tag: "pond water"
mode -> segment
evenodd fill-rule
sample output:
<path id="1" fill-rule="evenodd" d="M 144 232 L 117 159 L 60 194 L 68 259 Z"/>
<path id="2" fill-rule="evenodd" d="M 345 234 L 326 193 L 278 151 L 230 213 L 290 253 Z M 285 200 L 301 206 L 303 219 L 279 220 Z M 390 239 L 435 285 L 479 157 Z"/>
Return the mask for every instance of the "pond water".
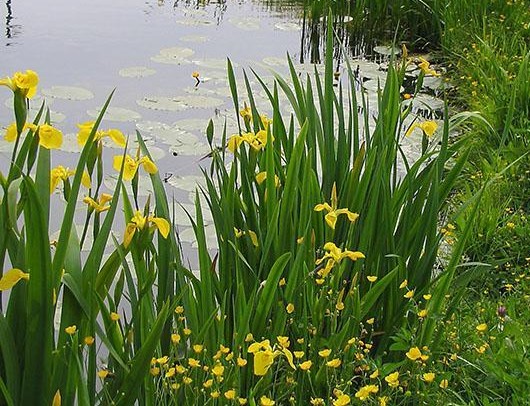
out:
<path id="1" fill-rule="evenodd" d="M 218 133 L 226 118 L 229 135 L 237 130 L 226 74 L 226 56 L 230 57 L 241 80 L 241 68 L 255 67 L 265 81 L 272 82 L 272 69 L 283 73 L 286 69 L 286 52 L 290 54 L 300 71 L 309 71 L 313 68 L 309 63 L 321 60 L 323 31 L 319 16 L 308 19 L 306 1 L 227 0 L 206 1 L 94 0 L 89 1 L 43 0 L 38 2 L 27 0 L 8 1 L 4 5 L 4 35 L 0 40 L 0 76 L 6 76 L 20 70 L 32 69 L 40 74 L 39 94 L 32 102 L 32 108 L 37 109 L 44 98 L 51 111 L 51 121 L 66 134 L 63 152 L 53 156 L 53 165 L 74 166 L 79 148 L 76 141 L 77 123 L 94 119 L 109 93 L 116 87 L 116 92 L 101 128 L 117 128 L 132 136 L 137 128 L 144 135 L 164 177 L 168 179 L 168 191 L 180 201 L 190 204 L 190 193 L 195 189 L 200 158 L 208 153 L 204 131 L 209 118 L 215 118 Z M 346 35 L 350 16 L 342 16 L 338 30 L 349 45 L 350 57 L 372 52 L 374 43 L 362 36 L 356 43 L 351 35 Z M 375 97 L 378 81 L 385 75 L 374 62 L 360 61 L 361 71 L 366 72 L 367 88 Z M 7 126 L 13 119 L 9 92 L 4 87 L 0 93 L 0 126 Z M 10 145 L 2 140 L 0 144 L 0 168 L 4 168 L 9 161 Z M 185 240 L 194 240 L 189 228 L 181 237 Z M 104 183 L 112 189 L 114 173 Z M 257 106 L 265 106 L 264 92 Z M 198 71 L 201 83 L 191 76 Z M 438 100 L 431 98 L 428 103 L 440 104 Z M 145 180 L 145 193 L 150 188 Z"/>

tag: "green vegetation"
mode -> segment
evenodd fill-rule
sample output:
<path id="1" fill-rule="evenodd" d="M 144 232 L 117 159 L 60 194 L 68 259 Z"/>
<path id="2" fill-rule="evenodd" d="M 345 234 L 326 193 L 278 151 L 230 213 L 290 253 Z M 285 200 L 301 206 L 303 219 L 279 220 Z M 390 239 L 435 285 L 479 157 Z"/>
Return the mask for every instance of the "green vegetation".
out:
<path id="1" fill-rule="evenodd" d="M 177 203 L 168 200 L 156 167 L 139 133 L 134 148 L 119 130 L 98 128 L 112 97 L 108 98 L 96 122 L 81 124 L 78 139 L 84 146 L 75 169 L 51 166 L 51 153 L 62 143 L 63 133 L 49 125 L 49 113 L 44 105 L 30 124 L 26 107 L 38 84 L 38 76 L 30 70 L 0 81 L 13 91 L 15 121 L 5 133 L 14 146 L 8 171 L 0 176 L 0 243 L 2 307 L 0 314 L 0 403 L 8 405 L 133 404 L 148 405 L 301 404 L 342 406 L 350 404 L 526 404 L 530 392 L 529 335 L 530 264 L 528 211 L 529 133 L 528 6 L 516 0 L 509 2 L 420 2 L 426 11 L 418 14 L 417 2 L 406 2 L 398 10 L 383 2 L 368 2 L 363 11 L 403 19 L 419 31 L 436 21 L 431 40 L 437 42 L 455 87 L 449 90 L 451 104 L 477 112 L 445 113 L 442 126 L 413 116 L 411 103 L 399 93 L 410 60 L 392 61 L 379 95 L 376 118 L 369 115 L 364 95 L 356 92 L 353 72 L 335 88 L 332 52 L 325 53 L 325 73 L 299 77 L 290 60 L 290 77 L 277 76 L 274 85 L 253 89 L 244 71 L 246 90 L 236 88 L 236 74 L 228 61 L 228 75 L 240 132 L 234 135 L 223 133 L 221 145 L 214 145 L 213 122 L 205 131 L 212 150 L 211 169 L 205 172 L 206 187 L 198 193 L 192 219 L 198 246 L 198 270 L 187 269 L 181 262 L 179 241 L 171 220 Z M 412 129 L 421 135 L 419 160 L 407 162 L 399 143 Z M 207 247 L 202 210 L 207 206 L 213 215 L 218 247 L 213 254 Z M 103 136 L 126 148 L 110 170 Z M 113 169 L 120 173 L 113 195 L 101 194 L 103 174 Z M 64 207 L 58 239 L 50 241 L 51 211 Z M 262 90 L 269 96 L 271 117 L 257 110 L 253 94 Z M 155 194 L 145 199 L 137 194 L 140 176 L 149 176 Z M 436 73 L 423 61 L 413 87 L 419 92 L 425 75 Z M 280 114 L 280 93 L 286 95 L 293 113 L 287 118 Z M 326 49 L 333 49 L 330 18 Z M 123 230 L 121 239 L 112 230 Z M 81 220 L 81 232 L 73 225 Z"/>

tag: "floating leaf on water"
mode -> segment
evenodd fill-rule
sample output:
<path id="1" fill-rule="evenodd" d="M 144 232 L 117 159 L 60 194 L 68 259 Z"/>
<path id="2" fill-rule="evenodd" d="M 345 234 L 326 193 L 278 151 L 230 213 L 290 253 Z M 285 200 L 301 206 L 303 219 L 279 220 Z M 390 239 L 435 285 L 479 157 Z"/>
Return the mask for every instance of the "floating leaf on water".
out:
<path id="1" fill-rule="evenodd" d="M 138 195 L 143 196 L 154 195 L 153 190 L 152 184 L 149 176 L 140 168 L 140 173 L 138 185 Z M 103 182 L 110 192 L 114 191 L 117 184 L 117 179 L 118 175 L 116 171 L 115 174 L 110 174 L 106 175 Z M 128 194 L 132 197 L 132 189 L 131 182 L 123 182 Z"/>
<path id="2" fill-rule="evenodd" d="M 79 146 L 77 139 L 77 134 L 72 133 L 68 133 L 63 136 L 63 142 L 60 149 L 61 151 L 69 153 L 80 153 L 82 149 L 82 146 Z"/>
<path id="3" fill-rule="evenodd" d="M 293 22 L 277 22 L 274 27 L 278 30 L 285 31 L 298 31 L 302 28 L 301 24 Z"/>
<path id="4" fill-rule="evenodd" d="M 115 121 L 122 122 L 135 121 L 141 119 L 141 115 L 134 111 L 129 109 L 117 107 L 108 107 L 104 114 L 103 119 L 109 121 Z M 98 109 L 96 110 L 88 110 L 87 113 L 90 117 L 96 118 L 100 115 L 100 110 Z"/>
<path id="5" fill-rule="evenodd" d="M 120 76 L 130 78 L 140 78 L 154 75 L 156 72 L 156 70 L 142 66 L 134 66 L 136 67 L 131 67 L 120 69 L 118 73 Z"/>
<path id="6" fill-rule="evenodd" d="M 159 63 L 171 64 L 175 64 L 179 65 L 183 63 L 189 63 L 189 60 L 187 58 L 191 57 L 195 53 L 192 49 L 184 47 L 171 47 L 160 50 L 158 55 L 151 57 L 151 61 L 152 60 Z"/>
<path id="7" fill-rule="evenodd" d="M 191 175 L 181 176 L 173 175 L 168 181 L 167 183 L 175 188 L 189 192 L 195 191 L 199 186 L 205 187 L 206 183 L 204 177 L 200 175 Z"/>
<path id="8" fill-rule="evenodd" d="M 266 57 L 262 59 L 263 63 L 264 63 L 269 66 L 287 66 L 288 64 L 287 59 L 283 57 Z"/>
<path id="9" fill-rule="evenodd" d="M 45 96 L 55 98 L 75 101 L 88 100 L 94 98 L 94 94 L 89 90 L 84 88 L 71 86 L 52 86 L 51 88 L 47 88 L 42 90 L 42 92 Z"/>
<path id="10" fill-rule="evenodd" d="M 229 20 L 229 22 L 238 28 L 242 30 L 251 31 L 260 29 L 260 21 L 258 18 L 250 17 L 241 17 L 239 18 L 233 18 Z"/>
<path id="11" fill-rule="evenodd" d="M 181 41 L 186 42 L 199 43 L 203 43 L 208 41 L 211 39 L 207 36 L 201 35 L 187 35 L 179 38 Z"/>
<path id="12" fill-rule="evenodd" d="M 382 46 L 374 46 L 373 51 L 381 55 L 387 56 L 398 55 L 402 52 L 401 51 L 398 47 L 381 45 Z"/>
<path id="13" fill-rule="evenodd" d="M 176 23 L 179 24 L 189 26 L 205 26 L 214 24 L 214 22 L 210 20 L 204 19 L 186 19 L 182 20 L 177 20 Z"/>
<path id="14" fill-rule="evenodd" d="M 137 100 L 137 104 L 143 107 L 156 110 L 181 111 L 190 108 L 213 108 L 221 106 L 225 102 L 222 100 L 217 98 L 204 96 L 192 95 L 183 95 L 174 97 L 154 96 L 144 97 L 143 99 Z"/>
<path id="15" fill-rule="evenodd" d="M 223 77 L 226 77 L 227 62 L 227 58 L 202 58 L 198 59 L 193 59 L 191 62 L 198 66 L 217 70 L 221 70 Z M 232 63 L 232 65 L 235 69 L 238 65 L 236 63 Z M 219 71 L 218 74 L 222 74 Z"/>
<path id="16" fill-rule="evenodd" d="M 141 132 L 145 132 L 150 133 L 157 130 L 166 129 L 170 127 L 168 124 L 160 122 L 154 121 L 144 121 L 136 123 L 136 128 Z"/>
<path id="17" fill-rule="evenodd" d="M 169 152 L 174 156 L 204 156 L 210 153 L 211 151 L 210 147 L 206 144 L 198 143 L 194 144 L 182 143 L 178 142 L 170 146 Z"/>
<path id="18" fill-rule="evenodd" d="M 186 226 L 191 227 L 191 223 L 189 218 L 188 213 L 195 219 L 195 205 L 190 203 L 182 203 L 175 206 L 175 215 L 173 219 L 174 223 L 181 226 Z M 201 208 L 202 212 L 203 220 L 206 225 L 213 223 L 213 218 L 206 203 L 201 198 Z"/>

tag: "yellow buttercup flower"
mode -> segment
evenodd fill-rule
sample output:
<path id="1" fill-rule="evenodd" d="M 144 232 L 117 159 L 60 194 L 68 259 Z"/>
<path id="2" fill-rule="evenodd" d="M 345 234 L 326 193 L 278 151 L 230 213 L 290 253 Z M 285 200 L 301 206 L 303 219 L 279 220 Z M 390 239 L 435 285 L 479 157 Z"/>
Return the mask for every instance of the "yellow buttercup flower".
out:
<path id="1" fill-rule="evenodd" d="M 225 369 L 223 365 L 218 363 L 211 370 L 213 375 L 217 377 L 222 377 Z"/>
<path id="2" fill-rule="evenodd" d="M 314 211 L 320 212 L 324 210 L 328 212 L 325 216 L 325 220 L 329 227 L 334 230 L 336 225 L 337 220 L 339 215 L 345 214 L 350 222 L 353 222 L 360 216 L 356 213 L 354 213 L 345 208 L 337 209 L 338 202 L 336 189 L 336 185 L 334 184 L 332 189 L 331 200 L 331 205 L 327 203 L 318 204 L 314 207 Z"/>
<path id="3" fill-rule="evenodd" d="M 446 379 L 442 379 L 439 385 L 440 388 L 445 389 L 448 387 L 448 380 Z"/>
<path id="4" fill-rule="evenodd" d="M 438 127 L 438 125 L 435 121 L 429 120 L 430 121 L 418 122 L 414 122 L 408 129 L 405 135 L 410 136 L 415 129 L 418 128 L 422 130 L 427 137 L 432 137 L 436 131 Z"/>
<path id="5" fill-rule="evenodd" d="M 123 243 L 125 247 L 128 247 L 137 229 L 138 230 L 142 231 L 145 227 L 149 227 L 152 231 L 152 229 L 157 229 L 163 238 L 167 238 L 169 234 L 170 230 L 170 225 L 168 221 L 162 218 L 151 216 L 144 217 L 140 211 L 136 211 L 135 215 L 127 225 L 124 235 L 124 241 Z"/>
<path id="6" fill-rule="evenodd" d="M 423 309 L 418 312 L 418 317 L 423 318 L 427 317 L 428 311 L 425 309 Z"/>
<path id="7" fill-rule="evenodd" d="M 78 330 L 77 329 L 76 325 L 73 325 L 65 328 L 65 332 L 70 335 L 76 334 L 74 333 Z"/>
<path id="8" fill-rule="evenodd" d="M 120 315 L 119 314 L 115 312 L 111 312 L 110 315 L 110 319 L 113 321 L 118 321 L 120 319 Z"/>
<path id="9" fill-rule="evenodd" d="M 141 158 L 134 158 L 127 154 L 125 157 L 121 156 L 115 156 L 113 162 L 113 167 L 116 171 L 120 172 L 123 162 L 123 178 L 125 181 L 129 181 L 133 179 L 139 166 L 142 165 L 145 171 L 151 174 L 156 174 L 158 170 L 156 166 L 149 157 L 145 156 Z"/>
<path id="10" fill-rule="evenodd" d="M 92 345 L 94 343 L 95 339 L 93 336 L 86 336 L 84 339 L 84 343 L 88 346 Z"/>
<path id="11" fill-rule="evenodd" d="M 312 363 L 311 359 L 300 364 L 299 366 L 301 370 L 306 371 L 310 370 Z"/>
<path id="12" fill-rule="evenodd" d="M 260 398 L 260 406 L 271 406 L 275 405 L 275 401 L 274 401 L 266 396 L 265 395 Z"/>
<path id="13" fill-rule="evenodd" d="M 405 278 L 405 281 L 404 279 L 400 285 L 399 284 L 399 289 L 403 289 L 403 288 L 407 287 L 408 283 L 408 282 Z"/>
<path id="14" fill-rule="evenodd" d="M 246 366 L 248 361 L 247 360 L 240 357 L 238 357 L 236 362 L 239 367 L 242 367 Z"/>
<path id="15" fill-rule="evenodd" d="M 409 350 L 406 354 L 407 358 L 414 361 L 420 358 L 421 358 L 422 354 L 419 348 L 417 347 L 413 347 L 409 349 Z"/>
<path id="16" fill-rule="evenodd" d="M 481 323 L 483 324 L 480 324 L 476 326 L 476 330 L 481 333 L 486 331 L 487 329 L 488 328 L 486 323 Z"/>
<path id="17" fill-rule="evenodd" d="M 377 385 L 376 385 L 370 384 L 372 385 L 367 385 L 362 387 L 356 392 L 355 397 L 362 401 L 363 401 L 370 397 L 371 394 L 373 394 L 377 393 L 379 389 Z"/>
<path id="18" fill-rule="evenodd" d="M 434 381 L 435 377 L 435 373 L 429 372 L 427 373 L 423 373 L 422 378 L 425 382 L 430 383 L 432 383 Z"/>
<path id="19" fill-rule="evenodd" d="M 333 406 L 345 406 L 349 404 L 351 400 L 349 396 L 345 394 L 340 394 L 337 398 L 337 399 L 333 401 Z"/>
<path id="20" fill-rule="evenodd" d="M 0 280 L 0 292 L 5 290 L 10 289 L 18 283 L 21 279 L 28 280 L 30 276 L 29 273 L 25 273 L 21 270 L 17 268 L 13 268 L 5 273 Z"/>
<path id="21" fill-rule="evenodd" d="M 292 314 L 295 310 L 295 308 L 294 304 L 290 303 L 286 306 L 286 310 L 288 314 Z"/>
<path id="22" fill-rule="evenodd" d="M 376 276 L 367 276 L 367 280 L 372 283 L 376 281 L 377 281 L 378 277 Z"/>
<path id="23" fill-rule="evenodd" d="M 327 366 L 333 368 L 339 368 L 342 363 L 340 359 L 336 358 L 332 360 L 331 360 L 326 363 Z"/>
<path id="24" fill-rule="evenodd" d="M 399 386 L 399 372 L 397 371 L 385 377 L 385 381 L 387 382 L 390 387 L 394 388 L 398 386 Z"/>
<path id="25" fill-rule="evenodd" d="M 325 349 L 323 350 L 322 350 L 318 352 L 319 356 L 323 357 L 324 358 L 328 358 L 331 353 L 331 349 Z"/>
<path id="26" fill-rule="evenodd" d="M 31 99 L 36 93 L 37 88 L 39 80 L 37 73 L 31 70 L 26 70 L 26 73 L 18 72 L 14 73 L 11 78 L 0 79 L 0 84 L 8 87 L 14 92 L 19 92 L 25 97 Z"/>
<path id="27" fill-rule="evenodd" d="M 229 390 L 224 393 L 225 398 L 229 400 L 234 400 L 236 397 L 236 391 L 233 389 Z"/>
<path id="28" fill-rule="evenodd" d="M 404 296 L 404 297 L 409 299 L 413 298 L 415 291 L 416 290 L 409 290 Z"/>

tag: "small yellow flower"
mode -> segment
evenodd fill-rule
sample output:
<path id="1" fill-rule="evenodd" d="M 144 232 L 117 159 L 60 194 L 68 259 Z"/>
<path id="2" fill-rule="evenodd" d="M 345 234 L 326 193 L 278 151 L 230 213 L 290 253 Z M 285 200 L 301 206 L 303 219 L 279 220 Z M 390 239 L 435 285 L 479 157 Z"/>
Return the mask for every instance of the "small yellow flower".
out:
<path id="1" fill-rule="evenodd" d="M 162 356 L 164 357 L 157 358 L 156 361 L 159 365 L 163 365 L 167 363 L 169 361 L 169 357 L 167 356 Z"/>
<path id="2" fill-rule="evenodd" d="M 105 369 L 101 370 L 100 369 L 97 373 L 98 377 L 102 379 L 104 379 L 109 375 L 109 371 Z"/>
<path id="3" fill-rule="evenodd" d="M 65 332 L 70 335 L 74 335 L 76 333 L 77 329 L 76 325 L 73 325 L 65 328 Z"/>
<path id="4" fill-rule="evenodd" d="M 21 279 L 28 280 L 30 276 L 29 273 L 25 273 L 21 270 L 17 268 L 13 268 L 5 273 L 0 280 L 0 292 L 5 290 L 10 289 L 18 283 Z"/>
<path id="5" fill-rule="evenodd" d="M 181 339 L 181 336 L 178 334 L 173 333 L 171 336 L 171 340 L 174 345 L 175 343 L 175 345 L 179 343 Z"/>
<path id="6" fill-rule="evenodd" d="M 423 318 L 427 317 L 428 311 L 425 309 L 423 309 L 418 312 L 418 317 Z"/>
<path id="7" fill-rule="evenodd" d="M 170 369 L 166 372 L 165 377 L 166 378 L 170 378 L 174 377 L 176 373 L 176 370 L 173 366 L 172 368 L 168 368 Z"/>
<path id="8" fill-rule="evenodd" d="M 430 67 L 430 63 L 425 59 L 421 57 L 418 58 L 420 62 L 417 65 L 425 75 L 441 76 L 440 74 L 431 68 Z"/>
<path id="9" fill-rule="evenodd" d="M 424 297 L 423 298 L 427 301 L 431 299 L 432 297 L 432 295 L 430 294 L 426 294 L 422 296 Z"/>
<path id="10" fill-rule="evenodd" d="M 253 337 L 252 333 L 248 333 L 245 338 L 245 342 L 249 342 L 254 341 L 254 337 Z"/>
<path id="11" fill-rule="evenodd" d="M 387 402 L 391 399 L 387 396 L 383 396 L 378 398 L 379 402 L 379 406 L 387 406 Z"/>
<path id="12" fill-rule="evenodd" d="M 368 323 L 366 324 L 372 325 L 374 324 L 375 320 L 374 318 L 371 318 L 366 321 Z"/>
<path id="13" fill-rule="evenodd" d="M 430 383 L 432 383 L 433 382 L 435 377 L 435 373 L 429 372 L 427 373 L 423 373 L 422 378 L 425 382 Z"/>
<path id="14" fill-rule="evenodd" d="M 334 230 L 339 215 L 345 214 L 350 222 L 354 222 L 359 216 L 357 213 L 353 213 L 346 208 L 337 209 L 338 201 L 336 187 L 334 183 L 331 196 L 331 205 L 327 203 L 318 204 L 314 207 L 314 211 L 320 212 L 324 210 L 328 212 L 325 216 L 325 220 L 329 227 Z"/>
<path id="15" fill-rule="evenodd" d="M 218 391 L 215 391 L 211 392 L 210 396 L 215 399 L 219 397 L 220 396 L 220 392 Z"/>
<path id="16" fill-rule="evenodd" d="M 94 343 L 95 339 L 93 336 L 86 336 L 84 339 L 84 343 L 88 346 L 90 346 Z"/>
<path id="17" fill-rule="evenodd" d="M 260 398 L 260 405 L 263 406 L 271 406 L 275 405 L 275 401 L 274 401 L 266 396 L 265 395 Z"/>
<path id="18" fill-rule="evenodd" d="M 107 203 L 112 200 L 112 195 L 106 193 L 102 193 L 98 201 L 96 201 L 87 195 L 83 200 L 83 202 L 87 204 L 87 205 L 98 213 L 100 213 L 109 210 L 111 206 L 106 204 Z"/>
<path id="19" fill-rule="evenodd" d="M 367 385 L 362 387 L 356 392 L 355 397 L 362 401 L 366 400 L 371 394 L 374 394 L 378 392 L 379 388 L 377 385 Z"/>
<path id="20" fill-rule="evenodd" d="M 263 172 L 258 173 L 255 177 L 257 184 L 260 185 L 267 179 L 267 172 L 263 171 Z M 275 173 L 274 178 L 275 187 L 279 187 L 280 185 L 280 180 L 279 178 Z"/>
<path id="21" fill-rule="evenodd" d="M 385 381 L 387 382 L 390 387 L 394 388 L 398 386 L 399 386 L 399 372 L 397 371 L 385 377 Z"/>
<path id="22" fill-rule="evenodd" d="M 405 293 L 404 297 L 409 299 L 413 298 L 415 291 L 416 290 L 408 290 L 406 294 Z"/>
<path id="23" fill-rule="evenodd" d="M 417 347 L 413 347 L 409 349 L 409 350 L 406 354 L 407 358 L 414 361 L 418 359 L 422 356 L 420 349 Z"/>
<path id="24" fill-rule="evenodd" d="M 193 368 L 196 368 L 201 366 L 200 361 L 196 359 L 192 358 L 189 358 L 188 361 L 188 365 Z"/>
<path id="25" fill-rule="evenodd" d="M 206 388 L 208 388 L 212 386 L 213 384 L 213 379 L 209 379 L 203 383 L 203 387 Z"/>
<path id="26" fill-rule="evenodd" d="M 405 279 L 399 286 L 399 289 L 403 289 L 403 288 L 407 287 L 408 283 L 409 282 Z"/>
<path id="27" fill-rule="evenodd" d="M 120 319 L 120 315 L 119 314 L 115 312 L 111 312 L 110 314 L 110 318 L 111 320 L 116 322 L 117 321 Z"/>
<path id="28" fill-rule="evenodd" d="M 229 400 L 234 400 L 236 397 L 236 391 L 233 389 L 229 390 L 224 393 L 225 398 Z"/>
<path id="29" fill-rule="evenodd" d="M 294 351 L 293 353 L 296 359 L 300 359 L 305 355 L 304 351 Z"/>
<path id="30" fill-rule="evenodd" d="M 311 359 L 300 364 L 299 366 L 301 370 L 306 371 L 310 370 L 312 363 Z"/>
<path id="31" fill-rule="evenodd" d="M 445 389 L 448 387 L 448 380 L 446 379 L 442 379 L 439 385 L 440 388 Z"/>
<path id="32" fill-rule="evenodd" d="M 318 352 L 319 356 L 320 356 L 324 358 L 330 357 L 328 356 L 330 355 L 332 350 L 330 349 L 324 349 Z"/>
<path id="33" fill-rule="evenodd" d="M 340 367 L 341 363 L 342 363 L 340 359 L 336 358 L 332 360 L 331 360 L 326 363 L 327 366 L 332 368 L 336 368 Z"/>
<path id="34" fill-rule="evenodd" d="M 160 368 L 158 367 L 151 367 L 150 370 L 151 375 L 156 376 L 158 376 L 160 373 Z"/>
<path id="35" fill-rule="evenodd" d="M 320 398 L 311 398 L 310 401 L 311 405 L 314 406 L 324 406 L 325 404 L 325 403 L 324 399 Z"/>
<path id="36" fill-rule="evenodd" d="M 188 328 L 184 328 L 183 330 L 183 334 L 187 336 L 191 335 L 192 331 L 192 330 Z"/>
<path id="37" fill-rule="evenodd" d="M 345 307 L 344 303 L 342 302 L 338 302 L 335 307 L 338 311 L 342 311 Z"/>
<path id="38" fill-rule="evenodd" d="M 212 372 L 214 376 L 219 377 L 223 376 L 224 372 L 224 366 L 218 363 L 212 368 Z"/>
<path id="39" fill-rule="evenodd" d="M 200 75 L 199 72 L 195 71 L 193 72 L 192 73 L 192 77 L 196 79 L 198 79 Z"/>
<path id="40" fill-rule="evenodd" d="M 193 379 L 189 377 L 183 377 L 183 379 L 182 380 L 185 385 L 188 385 L 192 383 L 193 381 Z"/>
<path id="41" fill-rule="evenodd" d="M 337 398 L 337 399 L 333 401 L 333 406 L 344 406 L 349 405 L 351 400 L 349 396 L 345 394 L 340 394 Z"/>
<path id="42" fill-rule="evenodd" d="M 379 375 L 379 371 L 377 368 L 369 377 L 372 379 L 376 379 Z"/>
<path id="43" fill-rule="evenodd" d="M 378 277 L 376 276 L 367 276 L 368 281 L 372 283 L 376 281 L 377 281 Z"/>
<path id="44" fill-rule="evenodd" d="M 50 195 L 56 189 L 60 181 L 64 182 L 70 177 L 75 175 L 75 171 L 64 167 L 60 165 L 51 170 L 50 177 Z"/>
<path id="45" fill-rule="evenodd" d="M 248 401 L 247 402 L 247 398 L 240 398 L 239 396 L 238 401 L 238 403 L 241 405 L 246 405 Z"/>
<path id="46" fill-rule="evenodd" d="M 247 360 L 240 357 L 238 357 L 236 362 L 239 367 L 243 367 L 246 366 L 248 361 Z"/>
<path id="47" fill-rule="evenodd" d="M 476 326 L 476 330 L 481 333 L 486 331 L 487 329 L 488 328 L 486 323 L 481 323 L 483 324 L 480 324 Z"/>

